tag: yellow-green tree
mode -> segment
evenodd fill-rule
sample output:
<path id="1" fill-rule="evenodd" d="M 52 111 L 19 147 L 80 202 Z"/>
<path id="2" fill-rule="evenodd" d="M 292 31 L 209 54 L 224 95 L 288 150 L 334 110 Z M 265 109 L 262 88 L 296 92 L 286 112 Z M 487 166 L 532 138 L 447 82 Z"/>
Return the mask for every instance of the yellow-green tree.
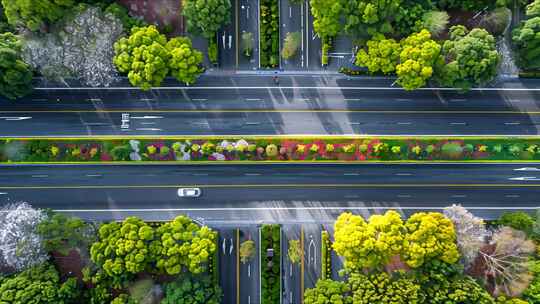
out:
<path id="1" fill-rule="evenodd" d="M 155 239 L 154 230 L 146 223 L 140 219 L 135 217 L 128 217 L 121 223 L 114 222 L 102 225 L 99 230 L 98 239 L 91 247 L 91 259 L 97 266 L 101 267 L 108 276 L 115 279 L 123 279 L 132 274 L 144 271 L 148 265 L 154 261 L 160 245 Z"/>
<path id="2" fill-rule="evenodd" d="M 202 273 L 206 270 L 209 259 L 217 249 L 216 245 L 217 233 L 206 226 L 201 227 L 186 216 L 178 216 L 173 221 L 165 223 L 156 230 L 157 238 L 160 243 L 160 254 L 158 255 L 156 264 L 158 269 L 162 270 L 171 275 L 175 275 L 180 273 L 184 267 L 190 272 L 196 274 Z"/>
<path id="3" fill-rule="evenodd" d="M 431 34 L 426 30 L 422 30 L 407 37 L 401 41 L 400 63 L 396 68 L 398 78 L 397 82 L 406 90 L 413 90 L 425 86 L 426 82 L 433 76 L 433 67 L 437 62 L 442 60 L 441 53 L 441 46 L 431 38 Z"/>
<path id="4" fill-rule="evenodd" d="M 135 27 L 131 29 L 131 36 L 122 38 L 114 44 L 115 56 L 113 61 L 119 71 L 128 74 L 128 78 L 133 86 L 140 86 L 143 90 L 147 90 L 154 86 L 159 86 L 169 72 L 168 64 L 170 57 L 170 52 L 166 49 L 167 38 L 159 32 L 155 26 L 151 25 L 146 27 Z"/>
<path id="5" fill-rule="evenodd" d="M 431 212 L 427 213 L 422 212 L 413 214 L 406 222 L 405 226 L 407 230 L 404 240 L 405 240 L 402 257 L 409 266 L 415 268 L 422 265 L 429 260 L 438 259 L 451 264 L 455 263 L 459 258 L 459 254 L 456 242 L 456 233 L 452 221 L 447 218 L 442 214 L 437 212 Z"/>
<path id="6" fill-rule="evenodd" d="M 335 241 L 333 245 L 334 250 L 340 255 L 345 257 L 345 267 L 352 270 L 367 268 L 381 267 L 388 263 L 391 257 L 402 252 L 404 244 L 404 235 L 406 231 L 400 216 L 396 211 L 389 211 L 382 215 L 372 215 L 367 224 L 362 217 L 348 213 L 344 213 L 339 216 L 335 224 Z"/>
<path id="7" fill-rule="evenodd" d="M 189 84 L 193 84 L 202 71 L 201 65 L 203 61 L 203 56 L 201 52 L 193 48 L 191 40 L 186 37 L 176 37 L 168 41 L 166 47 L 171 55 L 170 60 L 168 65 L 172 75 L 174 77 L 179 81 Z"/>
<path id="8" fill-rule="evenodd" d="M 355 64 L 362 67 L 367 67 L 370 73 L 382 72 L 384 74 L 389 74 L 394 72 L 398 63 L 401 49 L 400 43 L 393 39 L 387 39 L 381 34 L 377 34 L 372 39 L 367 42 L 367 50 L 361 48 L 356 55 L 356 60 Z"/>

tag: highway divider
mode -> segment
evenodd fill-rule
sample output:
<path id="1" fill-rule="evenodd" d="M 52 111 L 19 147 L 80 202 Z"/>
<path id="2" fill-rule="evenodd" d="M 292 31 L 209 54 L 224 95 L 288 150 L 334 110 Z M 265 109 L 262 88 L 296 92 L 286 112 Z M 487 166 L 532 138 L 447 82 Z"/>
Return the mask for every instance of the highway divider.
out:
<path id="1" fill-rule="evenodd" d="M 204 163 L 232 162 L 237 163 L 271 162 L 451 162 L 540 161 L 540 137 L 444 137 L 422 136 L 417 137 L 365 136 L 293 136 L 207 137 L 202 136 L 197 138 L 187 137 L 132 137 L 126 138 L 116 137 L 94 138 L 30 138 L 0 139 L 0 163 L 38 163 Z"/>

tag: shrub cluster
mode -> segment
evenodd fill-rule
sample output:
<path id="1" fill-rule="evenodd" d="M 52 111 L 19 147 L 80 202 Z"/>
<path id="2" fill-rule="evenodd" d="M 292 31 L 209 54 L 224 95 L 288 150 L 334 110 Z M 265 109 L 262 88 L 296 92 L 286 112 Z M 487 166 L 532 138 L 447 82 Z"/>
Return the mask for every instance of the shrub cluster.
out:
<path id="1" fill-rule="evenodd" d="M 281 270 L 280 266 L 281 262 L 280 258 L 281 252 L 281 226 L 274 224 L 269 224 L 261 226 L 261 238 L 260 242 L 261 254 L 261 304 L 271 304 L 280 302 Z"/>
<path id="2" fill-rule="evenodd" d="M 260 3 L 260 50 L 259 48 L 260 56 L 260 66 L 267 68 L 276 68 L 279 64 L 279 0 L 261 0 Z"/>

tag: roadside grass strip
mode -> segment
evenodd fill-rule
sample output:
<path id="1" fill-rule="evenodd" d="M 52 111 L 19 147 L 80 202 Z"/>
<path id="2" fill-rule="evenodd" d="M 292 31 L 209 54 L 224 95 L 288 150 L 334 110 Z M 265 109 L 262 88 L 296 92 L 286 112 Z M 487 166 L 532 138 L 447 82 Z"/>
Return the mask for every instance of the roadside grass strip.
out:
<path id="1" fill-rule="evenodd" d="M 219 137 L 115 137 L 93 138 L 32 138 L 0 139 L 0 163 L 5 164 L 162 164 L 232 163 L 236 164 L 249 163 L 320 163 L 405 162 L 418 163 L 451 162 L 540 162 L 540 137 L 444 137 L 422 136 L 417 137 L 367 136 L 277 136 Z"/>

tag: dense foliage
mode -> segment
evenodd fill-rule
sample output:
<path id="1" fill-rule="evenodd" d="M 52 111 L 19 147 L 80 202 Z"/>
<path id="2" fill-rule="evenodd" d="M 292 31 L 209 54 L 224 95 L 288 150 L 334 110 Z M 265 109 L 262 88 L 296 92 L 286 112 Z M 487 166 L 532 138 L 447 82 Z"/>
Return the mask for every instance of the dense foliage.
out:
<path id="1" fill-rule="evenodd" d="M 313 24 L 313 28 L 316 34 L 320 37 L 322 41 L 326 41 L 330 38 L 337 36 L 341 29 L 340 17 L 343 13 L 344 1 L 328 0 L 310 0 L 311 13 L 314 19 Z"/>
<path id="2" fill-rule="evenodd" d="M 259 33 L 260 47 L 259 51 L 260 55 L 260 63 L 261 67 L 274 68 L 279 65 L 279 11 L 279 2 L 276 0 L 260 0 L 259 4 L 260 12 L 260 29 Z"/>
<path id="3" fill-rule="evenodd" d="M 281 240 L 281 229 L 279 225 L 275 224 L 261 226 L 261 239 L 260 243 L 261 249 L 261 304 L 268 304 L 279 303 L 281 295 L 280 293 L 281 279 L 280 263 L 281 248 L 280 244 Z"/>
<path id="4" fill-rule="evenodd" d="M 186 37 L 175 37 L 167 42 L 166 48 L 170 53 L 170 59 L 168 65 L 171 75 L 179 81 L 187 84 L 191 84 L 195 82 L 197 77 L 203 72 L 201 65 L 203 61 L 203 57 L 202 53 L 194 49 L 193 49 L 191 40 Z"/>
<path id="5" fill-rule="evenodd" d="M 419 303 L 421 299 L 420 287 L 413 279 L 406 276 L 402 276 L 398 273 L 391 275 L 384 272 L 378 272 L 380 273 L 366 275 L 359 273 L 353 273 L 348 280 L 352 293 L 353 303 L 358 304 L 370 304 L 374 303 L 389 304 L 404 304 Z"/>
<path id="6" fill-rule="evenodd" d="M 189 303 L 190 304 L 218 304 L 221 302 L 222 292 L 220 287 L 213 284 L 212 280 L 207 276 L 197 276 L 193 277 L 188 275 L 182 275 L 178 280 L 165 284 L 165 298 L 159 303 L 164 304 Z"/>
<path id="7" fill-rule="evenodd" d="M 37 226 L 37 233 L 41 236 L 44 249 L 49 252 L 56 251 L 66 254 L 72 249 L 82 247 L 84 248 L 94 241 L 93 229 L 89 225 L 79 218 L 75 217 L 69 217 L 60 213 L 48 214 L 48 217 L 42 221 Z"/>
<path id="8" fill-rule="evenodd" d="M 182 13 L 186 18 L 187 30 L 191 33 L 203 34 L 201 35 L 208 39 L 215 39 L 217 31 L 224 25 L 230 23 L 230 17 L 231 5 L 230 0 L 182 0 Z"/>
<path id="9" fill-rule="evenodd" d="M 77 283 L 75 278 L 68 278 L 65 282 L 61 282 L 59 275 L 53 266 L 47 263 L 44 263 L 28 269 L 15 275 L 7 277 L 0 281 L 0 303 L 5 304 L 21 304 L 25 303 L 42 304 L 59 303 L 57 304 L 78 303 L 78 298 L 79 292 L 77 288 Z"/>
<path id="10" fill-rule="evenodd" d="M 399 43 L 393 39 L 387 39 L 382 35 L 379 34 L 374 36 L 371 40 L 367 41 L 367 50 L 361 48 L 356 55 L 356 59 L 355 64 L 362 67 L 367 67 L 370 73 L 378 73 L 389 74 L 394 73 L 399 60 L 401 48 Z"/>
<path id="11" fill-rule="evenodd" d="M 500 59 L 496 49 L 494 37 L 485 30 L 476 28 L 469 32 L 464 26 L 453 26 L 450 30 L 450 39 L 445 41 L 442 48 L 442 54 L 445 60 L 445 64 L 437 72 L 441 82 L 444 86 L 460 88 L 466 90 L 473 86 L 484 84 L 494 79 L 497 74 L 497 69 Z"/>
<path id="12" fill-rule="evenodd" d="M 540 69 L 540 16 L 529 19 L 522 23 L 520 27 L 514 30 L 512 36 L 513 44 L 514 42 L 518 55 L 518 65 L 523 68 L 528 69 Z"/>
<path id="13" fill-rule="evenodd" d="M 372 268 L 387 264 L 392 256 L 399 254 L 403 251 L 405 228 L 399 214 L 394 211 L 389 211 L 383 215 L 372 215 L 367 224 L 361 216 L 354 215 L 350 213 L 344 213 L 339 216 L 335 223 L 335 240 L 333 247 L 337 254 L 345 257 L 345 268 L 352 270 L 360 270 L 364 268 Z"/>
<path id="14" fill-rule="evenodd" d="M 77 2 L 72 0 L 42 0 L 38 1 L 32 0 L 2 0 L 2 4 L 9 23 L 14 26 L 21 27 L 26 27 L 32 31 L 36 31 L 42 29 L 63 17 L 67 10 Z"/>
<path id="15" fill-rule="evenodd" d="M 105 274 L 115 279 L 120 280 L 128 278 L 132 275 L 144 271 L 154 261 L 161 250 L 161 244 L 155 240 L 154 230 L 146 223 L 140 219 L 135 217 L 128 217 L 121 223 L 114 222 L 102 225 L 99 229 L 98 241 L 93 244 L 90 251 L 92 261 L 104 270 Z"/>
<path id="16" fill-rule="evenodd" d="M 164 35 L 160 34 L 155 26 L 141 27 L 133 27 L 131 34 L 128 38 L 122 38 L 114 44 L 115 55 L 114 59 L 114 63 L 120 72 L 129 74 L 127 75 L 132 85 L 139 86 L 144 89 L 148 89 L 153 86 L 159 86 L 169 71 L 168 65 L 170 54 L 166 47 L 167 39 Z"/>
<path id="17" fill-rule="evenodd" d="M 206 226 L 201 227 L 185 216 L 178 216 L 173 221 L 165 223 L 156 229 L 156 237 L 159 241 L 159 246 L 160 252 L 157 258 L 157 268 L 162 270 L 171 275 L 175 275 L 180 273 L 185 269 L 192 273 L 197 274 L 202 273 L 208 269 L 208 261 L 217 249 L 216 246 L 217 233 Z"/>
<path id="18" fill-rule="evenodd" d="M 431 35 L 426 29 L 404 38 L 401 43 L 402 49 L 400 53 L 400 63 L 396 66 L 396 71 L 398 78 L 397 82 L 406 90 L 413 90 L 424 86 L 433 73 L 433 67 L 441 58 L 440 54 L 441 48 L 438 43 L 431 39 Z"/>
<path id="19" fill-rule="evenodd" d="M 317 281 L 315 288 L 306 289 L 304 293 L 304 304 L 339 304 L 352 303 L 349 295 L 348 294 L 350 290 L 348 285 L 344 282 L 334 281 L 327 279 L 323 279 Z"/>
<path id="20" fill-rule="evenodd" d="M 21 51 L 22 49 L 19 37 L 10 32 L 0 34 L 0 94 L 10 99 L 15 99 L 26 95 L 31 92 L 32 88 L 31 84 L 32 78 L 32 73 L 28 64 L 23 61 L 21 57 Z"/>
<path id="21" fill-rule="evenodd" d="M 191 41 L 187 38 L 174 38 L 168 41 L 165 35 L 159 33 L 155 26 L 150 26 L 146 27 L 134 27 L 131 32 L 131 36 L 122 38 L 114 44 L 115 55 L 114 59 L 114 63 L 120 72 L 127 73 L 131 84 L 135 86 L 140 86 L 143 90 L 147 90 L 154 86 L 159 86 L 165 77 L 171 72 L 174 77 L 181 81 L 189 84 L 195 81 L 196 77 L 202 72 L 200 65 L 202 62 L 202 54 L 192 48 Z"/>
<path id="22" fill-rule="evenodd" d="M 400 10 L 403 0 L 387 0 L 383 1 L 375 0 L 349 0 L 344 3 L 347 3 L 346 20 L 344 25 L 344 29 L 347 33 L 358 36 L 372 35 L 379 33 L 388 34 L 392 32 L 392 27 L 391 22 Z"/>
<path id="23" fill-rule="evenodd" d="M 405 262 L 411 267 L 418 267 L 425 263 L 434 259 L 439 259 L 447 263 L 456 263 L 460 255 L 456 243 L 456 236 L 453 223 L 441 213 L 435 212 L 423 213 L 425 212 L 418 212 L 409 217 L 405 224 L 408 233 L 404 236 L 405 244 L 405 249 L 403 255 Z"/>

